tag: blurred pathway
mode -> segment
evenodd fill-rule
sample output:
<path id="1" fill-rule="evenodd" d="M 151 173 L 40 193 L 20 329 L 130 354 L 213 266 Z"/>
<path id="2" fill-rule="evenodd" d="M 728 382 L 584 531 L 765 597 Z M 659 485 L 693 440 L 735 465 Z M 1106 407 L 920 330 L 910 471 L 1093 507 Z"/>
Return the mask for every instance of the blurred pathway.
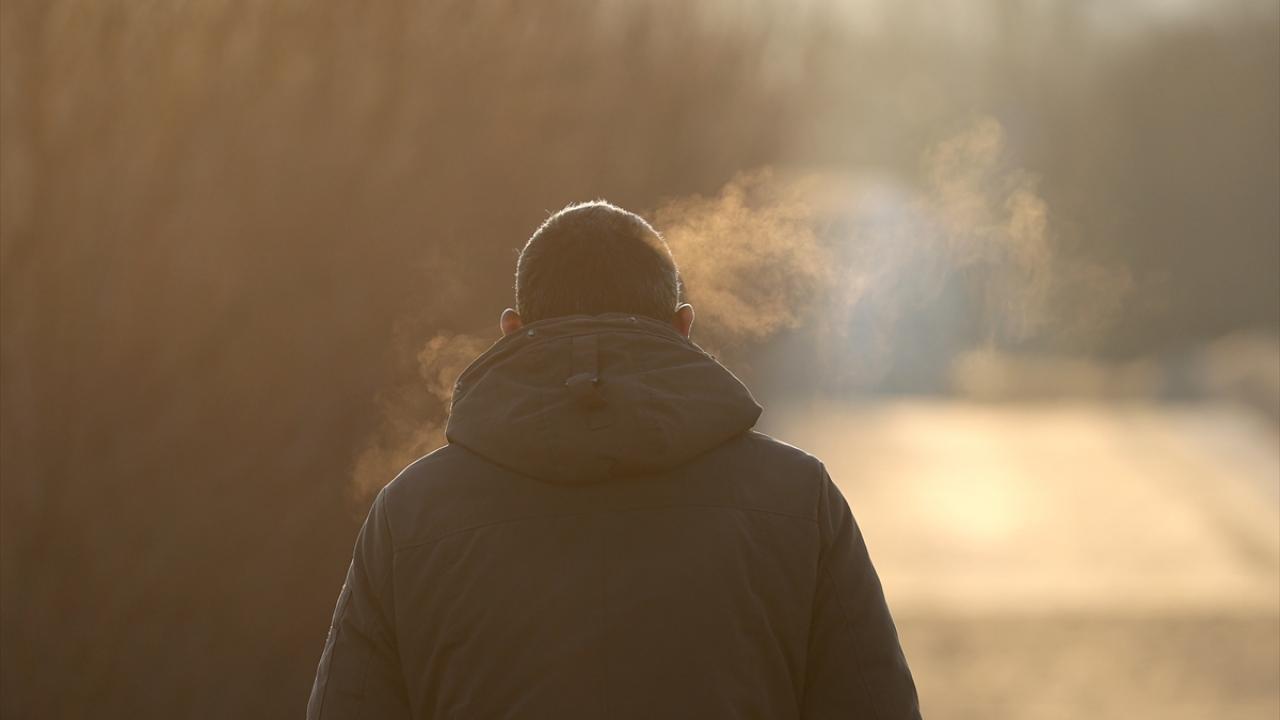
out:
<path id="1" fill-rule="evenodd" d="M 884 582 L 930 718 L 1280 718 L 1280 431 L 1268 421 L 1232 407 L 1081 404 L 980 405 L 957 402 L 897 401 L 878 405 L 829 405 L 770 412 L 765 429 L 822 457 L 854 509 Z"/>

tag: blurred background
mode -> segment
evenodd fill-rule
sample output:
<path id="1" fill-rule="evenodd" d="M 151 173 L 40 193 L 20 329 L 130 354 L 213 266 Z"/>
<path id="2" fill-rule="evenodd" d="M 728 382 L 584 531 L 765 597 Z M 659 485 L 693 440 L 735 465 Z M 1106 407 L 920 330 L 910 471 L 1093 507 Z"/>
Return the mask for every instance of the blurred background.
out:
<path id="1" fill-rule="evenodd" d="M 357 528 L 373 491 L 438 442 L 452 378 L 497 337 L 497 314 L 511 302 L 515 251 L 550 211 L 599 196 L 647 215 L 670 240 L 698 314 L 693 337 L 740 375 L 767 407 L 761 429 L 823 457 L 851 503 L 879 567 L 928 718 L 1270 718 L 1280 715 L 1280 14 L 1276 0 L 849 0 L 566 3 L 192 0 L 178 3 L 0 0 L 0 713 L 6 718 L 270 718 L 301 716 Z"/>

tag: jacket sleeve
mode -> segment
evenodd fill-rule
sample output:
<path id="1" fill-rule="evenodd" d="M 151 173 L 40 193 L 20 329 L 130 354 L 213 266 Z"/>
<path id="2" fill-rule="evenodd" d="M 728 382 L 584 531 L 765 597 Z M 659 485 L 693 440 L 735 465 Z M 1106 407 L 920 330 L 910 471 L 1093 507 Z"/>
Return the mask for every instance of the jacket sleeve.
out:
<path id="1" fill-rule="evenodd" d="M 306 716 L 308 720 L 344 720 L 358 718 L 376 718 L 390 720 L 407 720 L 411 717 L 396 645 L 392 588 L 393 545 L 386 515 L 384 492 L 378 495 L 358 536 L 349 570 L 339 596 L 310 697 Z"/>
<path id="2" fill-rule="evenodd" d="M 868 718 L 879 720 L 904 720 L 921 718 L 916 690 L 876 573 L 860 531 L 844 497 L 823 468 L 818 518 L 821 543 L 807 657 L 802 717 L 806 720 Z"/>

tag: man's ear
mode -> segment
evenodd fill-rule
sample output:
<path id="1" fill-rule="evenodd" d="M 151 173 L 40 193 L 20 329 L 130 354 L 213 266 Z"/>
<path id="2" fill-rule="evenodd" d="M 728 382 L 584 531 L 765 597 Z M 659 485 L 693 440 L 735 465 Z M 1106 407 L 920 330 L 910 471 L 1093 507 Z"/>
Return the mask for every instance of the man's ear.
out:
<path id="1" fill-rule="evenodd" d="M 503 336 L 507 336 L 519 331 L 523 327 L 523 322 L 521 317 L 517 311 L 511 308 L 507 308 L 501 313 L 499 326 Z"/>
<path id="2" fill-rule="evenodd" d="M 672 320 L 672 326 L 684 337 L 689 338 L 694 318 L 694 308 L 689 304 L 685 303 L 680 305 L 676 310 Z"/>

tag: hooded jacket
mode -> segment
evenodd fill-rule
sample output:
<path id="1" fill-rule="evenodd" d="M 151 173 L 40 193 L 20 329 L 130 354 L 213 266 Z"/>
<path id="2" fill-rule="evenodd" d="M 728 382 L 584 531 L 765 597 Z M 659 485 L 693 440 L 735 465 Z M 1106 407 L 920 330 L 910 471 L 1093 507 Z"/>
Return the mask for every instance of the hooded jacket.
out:
<path id="1" fill-rule="evenodd" d="M 306 716 L 312 720 L 491 718 L 870 718 L 892 720 L 919 717 L 916 691 L 867 549 L 846 502 L 817 458 L 752 430 L 761 409 L 737 377 L 668 325 L 649 318 L 610 314 L 541 320 L 497 342 L 462 373 L 455 387 L 445 446 L 410 465 L 379 493 L 361 530 L 321 658 Z"/>

